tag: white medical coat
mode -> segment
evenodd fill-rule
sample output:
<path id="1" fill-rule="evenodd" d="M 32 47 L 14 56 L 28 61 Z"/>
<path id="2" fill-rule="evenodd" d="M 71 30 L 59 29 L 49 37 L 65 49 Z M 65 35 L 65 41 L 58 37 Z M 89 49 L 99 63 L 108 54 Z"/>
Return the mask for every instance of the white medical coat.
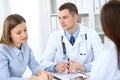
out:
<path id="1" fill-rule="evenodd" d="M 109 43 L 107 42 L 104 47 L 104 48 L 98 56 L 96 60 L 94 60 L 92 64 L 91 79 L 89 80 L 120 80 L 120 70 L 118 69 L 117 56 L 117 52 L 115 44 L 109 40 Z"/>
<path id="2" fill-rule="evenodd" d="M 67 56 L 71 59 L 69 60 L 75 60 L 81 64 L 89 64 L 93 59 L 95 55 L 99 54 L 100 50 L 101 50 L 102 44 L 101 40 L 98 34 L 93 30 L 88 28 L 89 27 L 85 27 L 81 25 L 80 26 L 80 31 L 78 36 L 75 41 L 74 45 L 72 46 L 69 41 L 66 37 L 63 30 L 62 30 L 55 32 L 51 35 L 49 41 L 48 39 L 48 44 L 43 55 L 43 60 L 41 62 L 42 68 L 44 69 L 52 65 L 54 65 L 62 61 L 63 61 L 64 54 L 63 52 L 62 45 L 61 36 L 63 36 L 63 41 L 65 44 L 66 48 L 66 52 Z M 85 38 L 85 34 L 87 34 L 87 41 Z"/>

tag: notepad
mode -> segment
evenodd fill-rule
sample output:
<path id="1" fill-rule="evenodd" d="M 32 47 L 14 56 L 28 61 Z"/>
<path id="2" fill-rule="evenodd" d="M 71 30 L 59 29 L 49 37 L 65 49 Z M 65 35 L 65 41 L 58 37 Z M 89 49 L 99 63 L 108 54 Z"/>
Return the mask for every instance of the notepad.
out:
<path id="1" fill-rule="evenodd" d="M 86 74 L 85 74 L 78 72 L 74 72 L 70 73 L 69 74 L 67 73 L 52 73 L 55 79 L 58 80 L 74 80 L 78 77 L 83 77 L 85 80 L 87 78 Z"/>

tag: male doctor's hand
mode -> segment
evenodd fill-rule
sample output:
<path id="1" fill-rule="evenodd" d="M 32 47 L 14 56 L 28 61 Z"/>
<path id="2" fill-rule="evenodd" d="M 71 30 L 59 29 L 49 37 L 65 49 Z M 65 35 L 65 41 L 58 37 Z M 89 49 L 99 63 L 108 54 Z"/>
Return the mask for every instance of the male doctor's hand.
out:
<path id="1" fill-rule="evenodd" d="M 75 70 L 78 70 L 82 72 L 85 72 L 85 66 L 84 66 L 80 64 L 76 61 L 74 60 L 70 60 L 69 63 L 70 63 L 69 70 L 67 71 L 71 72 Z"/>
<path id="2" fill-rule="evenodd" d="M 68 67 L 68 63 L 67 62 L 63 62 L 63 61 L 59 63 L 53 68 L 57 71 L 55 72 L 64 72 Z"/>

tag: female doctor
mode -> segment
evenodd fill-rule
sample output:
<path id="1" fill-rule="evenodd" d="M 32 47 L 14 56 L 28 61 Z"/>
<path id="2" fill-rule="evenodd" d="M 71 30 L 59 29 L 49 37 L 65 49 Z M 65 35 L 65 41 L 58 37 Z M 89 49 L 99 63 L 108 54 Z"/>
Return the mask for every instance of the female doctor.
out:
<path id="1" fill-rule="evenodd" d="M 49 71 L 58 72 L 64 72 L 67 68 L 68 70 L 68 72 L 73 72 L 71 71 L 78 70 L 84 72 L 92 70 L 91 69 L 91 64 L 90 64 L 93 59 L 94 59 L 94 55 L 97 55 L 99 52 L 101 48 L 102 44 L 101 40 L 99 36 L 96 32 L 92 30 L 87 27 L 81 25 L 77 23 L 78 17 L 78 11 L 76 6 L 72 3 L 69 3 L 69 2 L 60 6 L 58 14 L 59 21 L 61 25 L 63 30 L 58 31 L 53 33 L 50 38 L 48 42 L 47 46 L 43 55 L 43 60 L 41 61 L 41 65 L 42 63 L 44 69 Z M 70 65 L 67 64 L 70 63 Z"/>
<path id="2" fill-rule="evenodd" d="M 107 42 L 108 42 L 109 39 L 109 43 L 107 43 L 106 42 L 105 47 L 104 50 L 100 53 L 104 53 L 99 55 L 99 59 L 98 57 L 95 61 L 92 62 L 93 66 L 91 74 L 91 79 L 89 80 L 120 80 L 120 1 L 118 0 L 112 0 L 110 1 L 104 5 L 101 11 L 101 21 L 103 30 L 105 34 L 108 38 Z"/>

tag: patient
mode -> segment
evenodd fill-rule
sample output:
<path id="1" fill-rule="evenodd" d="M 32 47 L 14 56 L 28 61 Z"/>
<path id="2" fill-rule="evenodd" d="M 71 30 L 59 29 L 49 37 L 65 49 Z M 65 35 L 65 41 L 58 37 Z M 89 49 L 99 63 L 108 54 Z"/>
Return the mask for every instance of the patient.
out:
<path id="1" fill-rule="evenodd" d="M 26 23 L 25 19 L 21 16 L 17 14 L 12 14 L 10 15 L 5 19 L 3 27 L 3 31 L 2 36 L 0 40 L 0 80 L 52 80 L 52 76 L 48 71 L 44 71 L 40 70 L 40 66 L 39 65 L 35 59 L 35 57 L 34 57 L 31 49 L 27 43 L 27 39 L 28 37 Z M 26 69 L 27 65 L 28 65 L 34 75 L 36 75 L 37 76 L 27 78 L 23 78 L 22 76 Z"/>

